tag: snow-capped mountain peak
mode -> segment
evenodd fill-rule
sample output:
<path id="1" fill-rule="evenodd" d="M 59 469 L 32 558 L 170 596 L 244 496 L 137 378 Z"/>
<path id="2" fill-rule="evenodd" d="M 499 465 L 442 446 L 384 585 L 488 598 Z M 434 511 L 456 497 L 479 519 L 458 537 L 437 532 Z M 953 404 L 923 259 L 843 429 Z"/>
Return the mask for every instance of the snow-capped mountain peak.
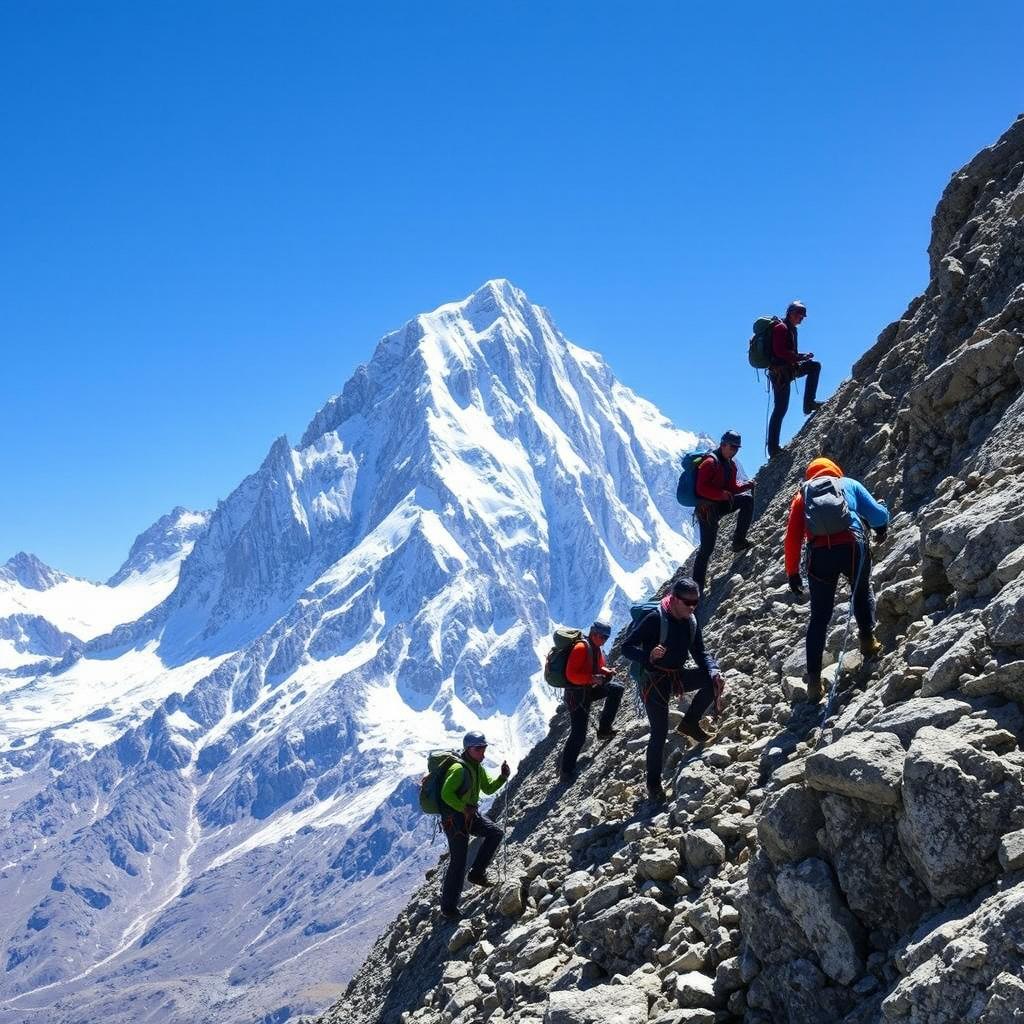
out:
<path id="1" fill-rule="evenodd" d="M 190 551 L 196 539 L 206 527 L 209 520 L 209 513 L 191 511 L 179 506 L 160 518 L 150 527 L 137 537 L 130 550 L 128 557 L 119 569 L 107 582 L 108 586 L 115 587 L 127 581 L 133 576 L 139 577 L 151 572 L 154 566 L 160 565 L 163 572 L 169 567 L 176 571 L 181 561 Z"/>
<path id="2" fill-rule="evenodd" d="M 480 726 L 513 761 L 542 731 L 554 703 L 540 681 L 540 658 L 555 623 L 585 624 L 599 614 L 622 622 L 633 599 L 645 597 L 685 559 L 692 541 L 674 498 L 679 453 L 698 441 L 620 383 L 600 356 L 566 340 L 547 313 L 510 282 L 496 279 L 464 299 L 422 314 L 380 340 L 371 359 L 314 415 L 297 448 L 278 437 L 261 464 L 200 524 L 185 525 L 179 509 L 140 538 L 120 576 L 131 580 L 167 540 L 195 527 L 173 591 L 144 617 L 94 641 L 45 683 L 64 700 L 76 699 L 74 719 L 45 723 L 37 701 L 19 689 L 14 714 L 0 729 L 11 784 L 27 796 L 44 776 L 31 752 L 61 743 L 63 775 L 13 812 L 5 860 L 17 865 L 17 891 L 0 884 L 0 897 L 14 900 L 3 993 L 32 993 L 43 970 L 53 991 L 40 1003 L 66 1015 L 79 1004 L 117 1024 L 140 1012 L 127 993 L 156 993 L 155 979 L 189 977 L 195 984 L 182 1006 L 220 999 L 224 1021 L 250 1019 L 253 1007 L 299 988 L 299 959 L 310 948 L 351 966 L 358 957 L 360 932 L 374 928 L 427 858 L 429 822 L 413 812 L 407 779 L 420 773 L 423 753 Z M 197 941 L 211 915 L 234 921 L 213 946 Z M 357 908 L 332 923 L 315 918 L 326 891 L 333 905 Z M 234 906 L 241 880 L 255 902 L 245 913 Z M 374 875 L 375 849 L 394 850 Z M 49 887 L 55 875 L 68 882 L 57 896 Z M 37 848 L 42 813 L 48 842 Z"/>
<path id="3" fill-rule="evenodd" d="M 0 567 L 0 581 L 16 584 L 27 589 L 38 591 L 44 591 L 69 579 L 66 575 L 48 566 L 34 555 L 24 552 L 18 552 Z"/>

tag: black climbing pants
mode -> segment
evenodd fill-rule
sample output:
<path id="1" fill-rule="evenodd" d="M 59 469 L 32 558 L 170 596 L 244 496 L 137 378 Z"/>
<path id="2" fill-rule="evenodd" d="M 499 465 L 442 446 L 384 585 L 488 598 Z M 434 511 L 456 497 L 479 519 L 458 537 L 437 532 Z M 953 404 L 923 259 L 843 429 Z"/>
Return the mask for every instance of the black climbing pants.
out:
<path id="1" fill-rule="evenodd" d="M 484 814 L 476 812 L 467 826 L 464 814 L 445 815 L 442 825 L 449 846 L 449 862 L 442 887 L 441 900 L 441 910 L 452 912 L 457 911 L 464 883 L 469 843 L 471 835 L 484 838 L 475 857 L 471 873 L 477 875 L 484 875 L 504 835 L 503 830 Z"/>
<path id="2" fill-rule="evenodd" d="M 792 381 L 797 378 L 807 377 L 802 409 L 807 416 L 813 409 L 822 364 L 816 361 L 808 360 L 798 364 L 790 371 L 779 372 L 773 368 L 769 373 L 773 392 L 773 407 L 768 428 L 767 447 L 770 455 L 780 449 L 780 434 L 783 420 L 788 410 Z"/>
<path id="3" fill-rule="evenodd" d="M 737 517 L 733 538 L 735 543 L 745 540 L 753 518 L 754 506 L 753 496 L 747 492 L 734 495 L 732 506 L 727 501 L 715 502 L 702 502 L 698 508 L 697 517 L 700 542 L 693 569 L 693 577 L 700 587 L 702 594 L 706 587 L 707 566 L 714 549 L 717 539 L 719 522 L 722 518 L 736 511 Z"/>
<path id="4" fill-rule="evenodd" d="M 806 657 L 808 676 L 820 676 L 828 627 L 833 613 L 837 586 L 840 577 L 845 576 L 850 582 L 853 594 L 853 607 L 859 633 L 865 635 L 872 632 L 874 625 L 874 601 L 870 583 L 871 567 L 870 551 L 866 543 L 860 542 L 810 548 L 808 560 L 808 579 L 811 611 L 806 640 Z"/>
<path id="5" fill-rule="evenodd" d="M 694 667 L 672 672 L 646 671 L 641 681 L 641 695 L 648 719 L 650 729 L 646 755 L 646 779 L 648 788 L 652 789 L 661 785 L 664 749 L 668 733 L 669 709 L 672 698 L 686 692 L 697 690 L 684 717 L 688 721 L 697 724 L 714 700 L 714 685 L 708 672 L 703 668 Z"/>
<path id="6" fill-rule="evenodd" d="M 561 768 L 562 773 L 570 774 L 575 771 L 578 757 L 585 741 L 590 705 L 598 701 L 605 701 L 598 723 L 598 733 L 607 733 L 611 728 L 622 699 L 624 688 L 620 683 L 609 682 L 598 685 L 588 686 L 567 685 L 564 694 L 564 701 L 570 717 L 570 730 L 562 753 Z"/>

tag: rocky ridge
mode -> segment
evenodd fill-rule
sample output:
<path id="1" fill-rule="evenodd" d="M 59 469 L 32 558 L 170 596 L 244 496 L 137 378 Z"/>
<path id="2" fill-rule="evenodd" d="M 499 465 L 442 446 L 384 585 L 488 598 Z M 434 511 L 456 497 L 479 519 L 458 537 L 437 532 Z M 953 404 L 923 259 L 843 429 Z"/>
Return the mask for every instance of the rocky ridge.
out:
<path id="1" fill-rule="evenodd" d="M 546 1024 L 824 1023 L 995 1024 L 1020 1020 L 1024 1003 L 1024 462 L 1024 125 L 1023 119 L 952 177 L 933 218 L 929 285 L 854 366 L 852 376 L 757 480 L 754 550 L 737 557 L 718 549 L 704 608 L 711 645 L 728 673 L 731 695 L 715 741 L 698 750 L 675 746 L 667 760 L 669 803 L 659 809 L 642 800 L 646 724 L 625 701 L 617 739 L 603 749 L 590 745 L 579 781 L 568 789 L 553 783 L 566 723 L 559 715 L 493 808 L 508 832 L 495 889 L 465 896 L 466 921 L 456 927 L 437 923 L 435 878 L 430 877 L 374 948 L 342 1000 L 320 1024 L 463 1024 L 542 1021 Z M 801 679 L 806 606 L 788 593 L 780 544 L 789 499 L 809 459 L 825 453 L 888 502 L 894 517 L 887 541 L 875 550 L 874 583 L 883 656 L 866 665 L 846 635 L 846 601 L 838 605 L 825 656 L 832 693 L 827 705 L 809 706 Z"/>

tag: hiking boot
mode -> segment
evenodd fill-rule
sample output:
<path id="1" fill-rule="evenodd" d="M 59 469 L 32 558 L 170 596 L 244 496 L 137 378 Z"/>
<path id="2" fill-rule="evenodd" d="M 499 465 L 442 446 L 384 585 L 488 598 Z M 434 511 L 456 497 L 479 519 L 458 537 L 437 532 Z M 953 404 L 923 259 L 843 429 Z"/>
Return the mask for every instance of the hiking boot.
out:
<path id="1" fill-rule="evenodd" d="M 865 659 L 873 658 L 881 652 L 882 648 L 882 644 L 874 637 L 873 633 L 868 633 L 860 635 L 860 650 Z"/>
<path id="2" fill-rule="evenodd" d="M 610 742 L 617 734 L 617 730 L 613 729 L 609 729 L 607 730 L 599 730 L 596 734 L 598 740 L 604 742 Z"/>
<path id="3" fill-rule="evenodd" d="M 804 414 L 809 416 L 823 407 L 824 403 L 819 401 L 816 401 L 804 406 Z"/>
<path id="4" fill-rule="evenodd" d="M 675 732 L 692 740 L 698 744 L 701 744 L 713 738 L 711 734 L 702 729 L 699 723 L 689 721 L 684 717 L 675 728 Z"/>
<path id="5" fill-rule="evenodd" d="M 807 678 L 807 698 L 810 703 L 819 703 L 824 695 L 822 683 L 820 676 L 813 676 Z"/>
<path id="6" fill-rule="evenodd" d="M 663 803 L 667 801 L 667 796 L 662 786 L 660 784 L 655 786 L 648 786 L 648 799 L 655 803 Z"/>
<path id="7" fill-rule="evenodd" d="M 740 553 L 750 549 L 753 546 L 751 542 L 745 538 L 740 539 L 734 539 L 732 543 L 731 548 L 734 553 Z"/>
<path id="8" fill-rule="evenodd" d="M 450 922 L 457 923 L 462 921 L 464 916 L 459 910 L 449 910 L 441 907 L 440 914 L 444 919 Z"/>
<path id="9" fill-rule="evenodd" d="M 472 872 L 467 875 L 468 880 L 475 885 L 484 888 L 489 888 L 493 886 L 494 882 L 485 875 L 487 874 L 474 873 Z"/>

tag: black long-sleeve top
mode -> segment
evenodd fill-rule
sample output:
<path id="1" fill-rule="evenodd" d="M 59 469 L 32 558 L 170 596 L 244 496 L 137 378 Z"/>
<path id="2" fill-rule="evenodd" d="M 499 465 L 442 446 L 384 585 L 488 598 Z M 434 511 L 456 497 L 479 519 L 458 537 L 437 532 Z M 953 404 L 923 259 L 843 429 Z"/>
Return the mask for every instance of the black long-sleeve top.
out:
<path id="1" fill-rule="evenodd" d="M 696 623 L 691 650 L 691 628 L 688 621 L 675 619 L 667 613 L 653 610 L 636 623 L 624 640 L 621 649 L 624 656 L 653 668 L 667 670 L 678 670 L 684 668 L 688 658 L 692 656 L 697 667 L 703 667 L 711 676 L 720 670 L 717 661 L 705 648 L 700 624 Z M 650 653 L 660 642 L 661 625 L 660 618 L 663 613 L 668 621 L 668 630 L 666 640 L 666 653 L 656 662 L 650 662 Z"/>

